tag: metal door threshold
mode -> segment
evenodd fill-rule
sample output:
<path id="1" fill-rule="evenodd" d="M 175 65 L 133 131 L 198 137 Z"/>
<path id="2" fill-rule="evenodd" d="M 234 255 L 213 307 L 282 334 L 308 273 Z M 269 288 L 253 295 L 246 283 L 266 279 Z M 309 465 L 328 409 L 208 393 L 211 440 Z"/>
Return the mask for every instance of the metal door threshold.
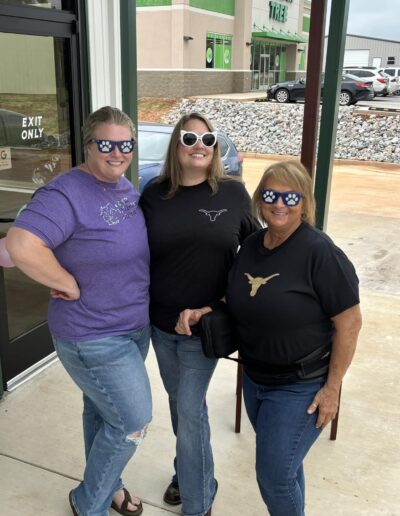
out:
<path id="1" fill-rule="evenodd" d="M 27 369 L 8 381 L 7 384 L 7 391 L 9 392 L 14 390 L 21 385 L 31 379 L 38 374 L 58 360 L 56 352 L 55 351 Z"/>

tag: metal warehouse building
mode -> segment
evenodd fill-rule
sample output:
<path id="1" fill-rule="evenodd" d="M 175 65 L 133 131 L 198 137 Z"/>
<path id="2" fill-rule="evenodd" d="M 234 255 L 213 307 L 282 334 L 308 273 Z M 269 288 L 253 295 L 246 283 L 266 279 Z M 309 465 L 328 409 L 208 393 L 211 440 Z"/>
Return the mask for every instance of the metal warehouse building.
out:
<path id="1" fill-rule="evenodd" d="M 344 66 L 373 66 L 378 68 L 393 67 L 400 67 L 400 41 L 395 41 L 356 35 L 351 34 L 347 34 L 346 39 L 344 59 Z"/>

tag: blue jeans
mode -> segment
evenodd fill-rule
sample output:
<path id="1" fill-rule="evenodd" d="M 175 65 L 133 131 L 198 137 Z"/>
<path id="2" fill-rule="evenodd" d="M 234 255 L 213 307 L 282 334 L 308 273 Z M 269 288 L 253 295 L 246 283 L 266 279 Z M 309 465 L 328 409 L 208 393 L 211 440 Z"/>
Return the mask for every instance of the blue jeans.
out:
<path id="1" fill-rule="evenodd" d="M 259 488 L 263 499 L 271 516 L 304 516 L 305 498 L 305 486 L 303 466 L 303 461 L 310 448 L 322 431 L 316 428 L 317 412 L 312 415 L 307 415 L 307 408 L 312 402 L 316 393 L 326 383 L 326 377 L 317 378 L 311 381 L 282 385 L 272 385 L 266 386 L 254 383 L 245 372 L 243 384 L 244 399 L 248 416 L 256 433 L 256 471 Z"/>
<path id="2" fill-rule="evenodd" d="M 72 493 L 72 500 L 79 516 L 106 516 L 111 505 L 113 494 L 123 486 L 120 476 L 124 468 L 142 440 L 152 416 L 152 406 L 150 386 L 144 363 L 149 347 L 150 327 L 121 336 L 116 336 L 85 342 L 67 341 L 53 337 L 54 346 L 63 365 L 73 380 L 83 392 L 84 409 L 83 414 L 83 424 L 86 460 L 84 479 Z"/>
<path id="3" fill-rule="evenodd" d="M 216 492 L 216 483 L 214 477 L 214 466 L 210 438 L 210 431 L 206 401 L 206 393 L 218 360 L 208 358 L 203 354 L 200 339 L 194 336 L 184 336 L 169 334 L 153 326 L 152 335 L 152 340 L 164 386 L 168 394 L 173 431 L 177 439 L 176 450 L 176 457 L 174 461 L 175 474 L 172 480 L 175 485 L 179 487 L 182 503 L 182 513 L 186 516 L 203 516 L 211 506 Z"/>

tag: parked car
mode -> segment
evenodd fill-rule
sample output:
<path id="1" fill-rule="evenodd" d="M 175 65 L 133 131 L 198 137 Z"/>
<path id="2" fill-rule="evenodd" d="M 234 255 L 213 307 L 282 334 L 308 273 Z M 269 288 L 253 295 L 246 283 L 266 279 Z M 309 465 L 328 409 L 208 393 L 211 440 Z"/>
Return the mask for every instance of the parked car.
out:
<path id="1" fill-rule="evenodd" d="M 354 104 L 360 100 L 370 100 L 374 97 L 374 93 L 371 81 L 367 82 L 361 81 L 358 77 L 347 74 L 342 75 L 341 89 L 339 99 L 339 105 L 344 106 Z M 280 103 L 293 102 L 300 100 L 304 100 L 305 96 L 306 80 L 303 78 L 298 80 L 282 82 L 274 84 L 268 87 L 267 92 L 267 96 L 268 100 L 275 100 Z M 324 76 L 322 76 L 321 87 L 321 97 L 323 97 Z"/>
<path id="2" fill-rule="evenodd" d="M 386 79 L 388 79 L 387 88 L 388 86 L 388 94 L 393 94 L 394 92 L 397 88 L 398 84 L 398 80 L 396 79 L 392 79 L 392 77 L 384 71 L 384 69 L 373 66 L 362 66 L 361 68 L 368 70 L 375 71 L 373 72 L 378 73 Z"/>
<path id="3" fill-rule="evenodd" d="M 386 74 L 379 72 L 379 69 L 374 67 L 344 67 L 343 72 L 347 74 L 351 74 L 356 76 L 363 80 L 368 81 L 372 81 L 374 90 L 376 96 L 384 96 L 388 95 L 389 91 L 389 78 Z"/>
<path id="4" fill-rule="evenodd" d="M 139 189 L 141 193 L 145 186 L 152 180 L 160 175 L 164 162 L 170 139 L 174 126 L 168 125 L 142 122 L 138 124 L 138 141 L 139 163 Z M 224 168 L 227 174 L 234 176 L 242 176 L 242 163 L 243 159 L 232 141 L 224 132 L 218 131 L 218 143 Z"/>
<path id="5" fill-rule="evenodd" d="M 400 77 L 400 67 L 395 67 L 388 66 L 388 67 L 379 69 L 380 72 L 383 72 L 393 77 Z"/>
<path id="6" fill-rule="evenodd" d="M 400 67 L 385 67 L 387 68 L 383 68 L 379 69 L 379 72 L 384 73 L 386 73 L 389 77 L 391 88 L 390 87 L 391 93 L 392 93 L 396 95 L 400 95 Z"/>

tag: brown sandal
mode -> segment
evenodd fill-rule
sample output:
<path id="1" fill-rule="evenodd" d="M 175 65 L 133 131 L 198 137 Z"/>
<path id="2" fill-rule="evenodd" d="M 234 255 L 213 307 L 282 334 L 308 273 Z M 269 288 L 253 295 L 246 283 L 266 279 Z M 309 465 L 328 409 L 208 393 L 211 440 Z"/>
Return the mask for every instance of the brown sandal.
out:
<path id="1" fill-rule="evenodd" d="M 130 493 L 124 488 L 123 487 L 124 495 L 124 500 L 122 503 L 121 507 L 118 507 L 114 501 L 112 502 L 111 507 L 113 509 L 120 514 L 124 516 L 139 516 L 143 511 L 143 507 L 141 502 L 138 504 L 133 503 L 131 497 Z M 137 509 L 132 511 L 128 509 L 128 504 L 131 503 L 134 505 L 137 505 Z"/>

